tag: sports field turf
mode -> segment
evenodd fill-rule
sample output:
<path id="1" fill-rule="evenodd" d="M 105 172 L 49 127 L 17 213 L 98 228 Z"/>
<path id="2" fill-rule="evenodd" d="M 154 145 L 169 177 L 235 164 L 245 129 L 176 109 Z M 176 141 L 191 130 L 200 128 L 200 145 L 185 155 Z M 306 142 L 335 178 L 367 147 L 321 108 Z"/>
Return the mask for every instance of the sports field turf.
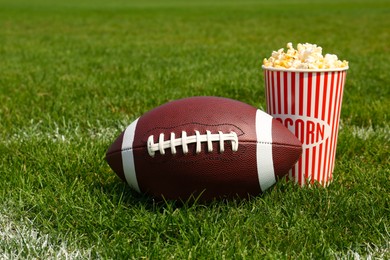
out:
<path id="1" fill-rule="evenodd" d="M 359 1 L 304 0 L 280 1 L 197 1 L 65 0 L 59 1 L 31 0 L 0 0 L 0 259 L 97 259 L 279 259 L 390 258 L 390 167 L 389 163 L 390 53 L 390 2 L 377 0 Z M 229 96 L 265 110 L 264 87 L 261 60 L 288 42 L 312 42 L 350 62 L 344 95 L 334 180 L 328 188 L 299 188 L 291 182 L 281 181 L 262 195 L 249 200 L 217 201 L 207 204 L 178 204 L 174 202 L 156 202 L 133 192 L 117 178 L 104 160 L 105 151 L 123 129 L 136 118 L 150 109 L 170 100 L 197 95 Z"/>

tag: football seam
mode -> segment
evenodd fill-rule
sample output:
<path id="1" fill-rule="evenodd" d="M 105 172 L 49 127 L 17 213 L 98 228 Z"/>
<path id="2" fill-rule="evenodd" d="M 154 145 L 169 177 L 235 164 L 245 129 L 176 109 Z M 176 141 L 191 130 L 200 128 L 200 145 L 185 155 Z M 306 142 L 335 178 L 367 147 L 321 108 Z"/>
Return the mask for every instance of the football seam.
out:
<path id="1" fill-rule="evenodd" d="M 149 133 L 157 129 L 165 130 L 177 128 L 182 127 L 188 125 L 194 125 L 207 126 L 214 127 L 223 126 L 225 125 L 232 126 L 240 130 L 240 133 L 237 133 L 237 136 L 241 136 L 245 134 L 245 133 L 241 128 L 234 124 L 227 123 L 217 124 L 206 124 L 194 122 L 191 122 L 187 123 L 170 127 L 156 127 L 152 128 L 144 133 L 143 136 L 148 136 L 148 132 Z M 196 130 L 195 128 L 194 131 Z"/>
<path id="2" fill-rule="evenodd" d="M 297 145 L 286 144 L 282 143 L 267 142 L 259 141 L 255 142 L 249 141 L 239 141 L 239 145 L 240 143 L 253 144 L 262 144 L 275 145 L 288 147 L 297 148 L 301 148 L 301 146 Z M 124 149 L 119 150 L 121 151 L 116 151 L 109 154 L 106 155 L 109 155 L 120 152 L 125 151 L 134 150 L 140 148 L 145 148 L 147 147 L 146 145 L 144 146 L 131 147 Z"/>
<path id="3" fill-rule="evenodd" d="M 189 122 L 184 124 L 178 125 L 171 127 L 156 127 L 152 128 L 144 133 L 142 139 L 146 139 L 144 138 L 149 135 L 147 134 L 157 129 L 165 130 L 170 129 L 172 129 L 180 127 L 187 125 L 191 125 L 191 124 L 203 126 L 207 126 L 214 127 L 221 126 L 225 125 L 232 126 L 240 131 L 240 133 L 236 133 L 238 137 L 241 136 L 245 135 L 245 132 L 239 127 L 233 124 L 228 123 L 216 124 L 206 124 L 193 122 Z M 122 151 L 133 150 L 139 148 L 143 148 L 147 146 L 135 146 L 137 147 L 132 147 L 124 149 L 121 149 L 120 151 L 116 151 L 109 153 L 105 154 L 108 155 L 114 154 L 116 153 Z"/>
<path id="4" fill-rule="evenodd" d="M 264 145 L 279 146 L 288 148 L 289 147 L 294 149 L 298 149 L 302 150 L 302 146 L 289 144 L 281 143 L 277 143 L 261 141 L 242 141 L 238 143 L 240 143 L 256 145 L 259 144 Z M 110 153 L 111 154 L 106 154 L 106 158 L 113 155 L 114 154 L 120 153 L 132 150 L 134 151 L 137 150 L 141 150 L 146 149 L 146 144 L 145 146 L 133 147 L 131 147 Z M 215 157 L 211 156 L 211 157 L 202 158 L 202 160 L 215 161 L 230 161 L 234 159 L 226 159 L 219 157 Z M 198 161 L 188 161 L 182 158 L 181 163 L 195 163 Z M 244 156 L 240 151 L 236 152 L 238 157 L 236 159 L 241 157 Z"/>
<path id="5" fill-rule="evenodd" d="M 272 143 L 270 144 L 281 146 L 295 148 L 302 148 L 302 146 L 300 145 L 296 145 L 281 143 Z"/>

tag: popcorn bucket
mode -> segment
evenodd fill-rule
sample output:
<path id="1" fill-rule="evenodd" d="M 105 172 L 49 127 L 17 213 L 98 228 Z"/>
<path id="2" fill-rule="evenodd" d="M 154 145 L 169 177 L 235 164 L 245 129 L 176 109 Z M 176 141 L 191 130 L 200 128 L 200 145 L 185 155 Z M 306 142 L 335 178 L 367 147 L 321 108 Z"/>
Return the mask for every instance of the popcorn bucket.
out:
<path id="1" fill-rule="evenodd" d="M 310 70 L 296 69 L 271 68 L 263 66 L 266 90 L 267 112 L 278 120 L 292 132 L 293 132 L 303 145 L 303 151 L 302 156 L 295 166 L 289 171 L 289 177 L 302 186 L 318 182 L 325 187 L 332 181 L 332 176 L 334 168 L 339 122 L 342 100 L 344 84 L 348 67 L 343 68 Z"/>

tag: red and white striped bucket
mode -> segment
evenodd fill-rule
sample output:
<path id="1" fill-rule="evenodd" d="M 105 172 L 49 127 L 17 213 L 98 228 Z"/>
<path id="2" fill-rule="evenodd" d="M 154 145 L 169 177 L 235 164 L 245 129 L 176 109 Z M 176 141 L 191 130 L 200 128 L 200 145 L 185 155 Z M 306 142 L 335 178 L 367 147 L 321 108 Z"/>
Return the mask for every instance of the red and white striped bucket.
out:
<path id="1" fill-rule="evenodd" d="M 306 184 L 313 184 L 315 181 L 326 187 L 331 181 L 334 167 L 339 123 L 343 92 L 347 68 L 338 69 L 316 70 L 297 70 L 273 68 L 267 68 L 263 66 L 266 90 L 267 112 L 280 121 L 291 131 L 292 131 L 303 144 L 303 153 L 301 158 L 294 167 L 290 170 L 289 175 L 290 179 L 293 179 L 302 186 Z"/>

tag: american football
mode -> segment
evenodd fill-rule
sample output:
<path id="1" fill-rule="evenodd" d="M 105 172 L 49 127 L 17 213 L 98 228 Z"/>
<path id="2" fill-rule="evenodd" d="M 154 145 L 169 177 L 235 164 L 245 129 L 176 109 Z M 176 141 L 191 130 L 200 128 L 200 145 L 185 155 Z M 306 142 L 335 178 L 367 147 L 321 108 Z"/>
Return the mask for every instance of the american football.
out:
<path id="1" fill-rule="evenodd" d="M 247 197 L 251 195 L 258 195 L 270 187 L 280 178 L 284 176 L 300 157 L 302 152 L 302 144 L 293 134 L 278 121 L 266 113 L 252 106 L 232 99 L 216 97 L 191 97 L 170 102 L 160 106 L 146 113 L 137 119 L 126 128 L 109 148 L 106 154 L 106 160 L 116 174 L 138 192 L 150 195 L 157 198 L 186 200 L 192 196 L 205 200 L 216 198 Z"/>

